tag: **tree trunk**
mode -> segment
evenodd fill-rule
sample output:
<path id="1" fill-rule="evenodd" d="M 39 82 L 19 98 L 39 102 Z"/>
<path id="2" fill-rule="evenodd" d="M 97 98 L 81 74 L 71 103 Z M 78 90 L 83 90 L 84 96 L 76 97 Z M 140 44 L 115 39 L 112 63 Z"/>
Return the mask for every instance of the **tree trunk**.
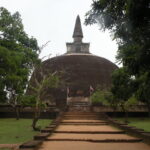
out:
<path id="1" fill-rule="evenodd" d="M 32 127 L 34 131 L 38 131 L 41 130 L 37 127 L 36 126 L 37 123 L 39 118 L 38 117 L 34 117 L 32 124 Z"/>
<path id="2" fill-rule="evenodd" d="M 32 124 L 32 127 L 34 131 L 39 131 L 41 130 L 37 127 L 36 126 L 40 116 L 40 109 L 41 108 L 37 107 L 36 106 L 34 116 Z"/>
<path id="3" fill-rule="evenodd" d="M 117 107 L 113 107 L 113 116 L 114 118 L 117 117 L 117 111 L 116 113 Z"/>
<path id="4" fill-rule="evenodd" d="M 125 113 L 124 116 L 124 122 L 127 123 L 128 123 L 128 112 L 125 108 L 123 104 L 122 106 L 121 106 L 124 113 Z"/>
<path id="5" fill-rule="evenodd" d="M 147 103 L 148 111 L 148 116 L 150 119 L 150 103 Z"/>
<path id="6" fill-rule="evenodd" d="M 16 120 L 19 120 L 20 118 L 19 106 L 15 105 L 11 105 L 13 108 L 16 115 L 14 116 L 16 116 Z"/>
<path id="7" fill-rule="evenodd" d="M 16 118 L 16 120 L 19 120 L 20 118 L 19 106 L 15 106 Z"/>
<path id="8" fill-rule="evenodd" d="M 128 111 L 125 111 L 125 123 L 129 123 L 128 116 Z"/>

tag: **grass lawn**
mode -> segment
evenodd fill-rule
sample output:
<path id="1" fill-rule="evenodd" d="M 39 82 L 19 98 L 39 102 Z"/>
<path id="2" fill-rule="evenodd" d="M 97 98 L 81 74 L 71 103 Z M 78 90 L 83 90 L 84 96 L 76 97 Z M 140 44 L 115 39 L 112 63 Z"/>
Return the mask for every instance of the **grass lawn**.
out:
<path id="1" fill-rule="evenodd" d="M 33 131 L 32 126 L 31 128 L 32 120 L 33 119 L 22 119 L 18 120 L 10 118 L 6 118 L 8 119 L 0 119 L 0 144 L 9 144 L 22 143 L 24 142 L 32 139 L 34 135 L 38 134 L 38 132 Z M 43 128 L 49 124 L 50 124 L 51 120 L 45 119 L 40 119 L 38 122 L 38 126 L 42 126 L 40 127 Z"/>
<path id="2" fill-rule="evenodd" d="M 13 150 L 10 148 L 0 148 L 0 150 Z"/>
<path id="3" fill-rule="evenodd" d="M 150 133 L 150 118 L 130 118 L 128 119 L 129 123 L 128 124 L 132 126 L 134 126 L 138 128 L 144 129 L 145 131 L 149 131 Z M 120 121 L 124 121 L 124 118 L 115 118 Z"/>

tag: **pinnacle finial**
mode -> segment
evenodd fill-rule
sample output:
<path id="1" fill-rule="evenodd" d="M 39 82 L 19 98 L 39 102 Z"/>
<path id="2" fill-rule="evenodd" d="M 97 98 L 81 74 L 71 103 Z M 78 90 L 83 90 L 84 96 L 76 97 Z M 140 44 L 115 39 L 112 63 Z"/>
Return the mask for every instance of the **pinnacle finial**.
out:
<path id="1" fill-rule="evenodd" d="M 82 30 L 81 23 L 79 15 L 78 15 L 76 19 L 75 27 L 74 30 L 73 37 L 74 39 L 79 38 L 83 39 L 81 38 L 83 38 L 83 34 Z"/>

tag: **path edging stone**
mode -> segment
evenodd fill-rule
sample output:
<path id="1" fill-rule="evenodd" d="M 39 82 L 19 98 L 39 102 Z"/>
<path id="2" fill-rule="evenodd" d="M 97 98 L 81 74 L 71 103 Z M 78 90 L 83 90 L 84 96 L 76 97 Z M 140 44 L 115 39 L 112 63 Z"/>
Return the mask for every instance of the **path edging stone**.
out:
<path id="1" fill-rule="evenodd" d="M 145 143 L 150 144 L 150 132 L 146 132 L 142 129 L 137 128 L 134 126 L 129 126 L 129 125 L 125 123 L 121 123 L 117 120 L 115 120 L 111 118 L 107 117 L 106 119 L 110 122 L 109 123 L 121 129 L 122 129 L 128 133 L 137 137 L 142 138 Z"/>

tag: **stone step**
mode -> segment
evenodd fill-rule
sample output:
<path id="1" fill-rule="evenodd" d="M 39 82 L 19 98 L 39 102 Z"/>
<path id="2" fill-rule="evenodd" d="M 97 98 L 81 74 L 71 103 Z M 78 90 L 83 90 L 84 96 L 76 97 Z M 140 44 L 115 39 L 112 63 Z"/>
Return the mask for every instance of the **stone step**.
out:
<path id="1" fill-rule="evenodd" d="M 64 117 L 102 117 L 104 116 L 96 115 L 84 115 L 80 114 L 82 115 L 64 115 Z"/>
<path id="2" fill-rule="evenodd" d="M 69 105 L 74 104 L 87 104 L 85 105 L 90 104 L 90 102 L 86 102 L 76 101 L 77 102 L 73 102 L 69 103 Z"/>
<path id="3" fill-rule="evenodd" d="M 89 123 L 94 123 L 92 124 L 97 123 L 109 123 L 106 121 L 100 120 L 96 121 L 98 120 L 84 120 L 86 121 L 82 120 L 69 120 L 71 121 L 67 120 L 69 121 L 66 120 L 61 122 L 60 123 L 60 124 L 65 123 L 79 124 L 82 123 L 80 124 L 84 123 L 82 124 L 86 123 L 84 124 Z"/>
<path id="4" fill-rule="evenodd" d="M 70 104 L 69 107 L 84 107 L 82 106 L 86 107 L 90 107 L 90 105 L 89 104 L 81 103 L 83 104 L 79 104 L 75 103 L 77 104 Z"/>
<path id="5" fill-rule="evenodd" d="M 46 138 L 49 139 L 73 139 L 78 140 L 76 139 L 81 140 L 138 140 L 142 138 L 139 138 L 131 136 L 124 134 L 85 134 L 87 135 L 83 134 L 64 134 L 66 133 L 62 134 L 64 133 L 59 134 L 61 133 L 55 133 L 50 136 Z"/>
<path id="6" fill-rule="evenodd" d="M 53 128 L 45 128 L 41 130 L 41 133 L 49 133 L 53 132 Z"/>
<path id="7" fill-rule="evenodd" d="M 80 134 L 122 134 L 126 132 L 124 131 L 56 131 L 56 130 L 52 133 L 62 133 L 73 134 L 71 133 Z"/>
<path id="8" fill-rule="evenodd" d="M 94 125 L 98 126 L 103 125 L 108 125 L 108 123 L 61 123 L 61 125 L 77 125 L 75 126 L 80 125 L 85 125 L 89 126 Z"/>
<path id="9" fill-rule="evenodd" d="M 78 115 L 85 116 L 93 116 L 91 115 L 100 116 L 106 116 L 106 115 L 101 113 L 97 113 L 83 112 L 77 112 L 79 113 L 75 112 L 68 112 L 70 113 L 65 113 L 64 116 L 80 116 Z"/>
<path id="10" fill-rule="evenodd" d="M 81 104 L 89 105 L 91 103 L 89 102 L 71 102 L 70 104 L 69 102 L 69 107 L 71 105 L 78 104 L 81 105 L 79 104 L 83 105 Z"/>
<path id="11" fill-rule="evenodd" d="M 103 116 L 91 115 L 66 115 L 62 118 L 66 118 L 69 117 L 67 118 L 72 117 L 87 117 L 91 118 L 94 117 L 92 118 L 97 117 L 101 117 Z"/>
<path id="12" fill-rule="evenodd" d="M 67 116 L 101 116 L 103 115 L 91 114 L 65 114 L 64 117 Z"/>
<path id="13" fill-rule="evenodd" d="M 146 144 L 141 142 L 129 143 L 123 143 L 125 142 L 121 143 L 122 142 L 116 143 L 118 142 L 114 143 L 110 143 L 112 142 L 108 143 L 102 142 L 103 143 L 96 142 L 98 143 L 91 142 L 69 141 L 49 141 L 51 142 L 46 141 L 40 148 L 40 150 L 71 150 L 69 149 L 78 150 L 150 150 L 150 146 Z"/>
<path id="14" fill-rule="evenodd" d="M 81 118 L 85 119 L 85 117 L 88 121 L 88 119 L 91 120 L 100 119 L 98 120 L 102 119 L 106 119 L 105 118 L 99 117 L 98 116 L 92 117 L 88 116 L 90 117 L 86 116 L 74 116 L 70 117 L 65 117 L 62 119 L 73 119 L 71 120 L 79 119 L 83 119 Z"/>
<path id="15" fill-rule="evenodd" d="M 26 148 L 35 148 L 39 146 L 42 142 L 41 140 L 34 140 L 27 142 L 20 145 L 19 148 L 23 149 Z"/>
<path id="16" fill-rule="evenodd" d="M 88 118 L 65 118 L 65 120 L 74 120 L 72 119 L 77 120 L 75 119 L 82 120 L 87 120 Z M 95 120 L 99 120 L 99 118 L 89 118 L 90 119 Z"/>
<path id="17" fill-rule="evenodd" d="M 68 118 L 106 118 L 102 116 L 90 115 L 71 115 L 69 116 L 64 116 L 63 119 Z"/>
<path id="18" fill-rule="evenodd" d="M 103 114 L 105 113 L 93 112 L 65 112 L 65 114 Z"/>
<path id="19" fill-rule="evenodd" d="M 70 119 L 74 118 L 72 119 L 85 118 L 83 119 L 87 118 L 87 120 L 90 119 L 90 120 L 95 119 L 105 119 L 106 117 L 105 116 L 93 115 L 64 115 L 63 119 Z"/>
<path id="20" fill-rule="evenodd" d="M 87 112 L 91 111 L 91 108 L 89 107 L 69 107 L 69 111 L 72 112 L 77 112 L 75 111 L 83 112 Z"/>
<path id="21" fill-rule="evenodd" d="M 86 118 L 91 120 L 95 118 L 101 119 L 105 119 L 99 116 L 64 116 L 63 119 L 70 118 L 68 119 L 75 118 Z"/>
<path id="22" fill-rule="evenodd" d="M 102 139 L 98 140 L 94 139 L 58 139 L 60 138 L 56 139 L 58 138 L 54 138 L 52 139 L 46 139 L 46 141 L 82 141 L 91 142 L 106 143 L 135 143 L 143 141 L 141 140 L 143 139 Z"/>
<path id="23" fill-rule="evenodd" d="M 51 134 L 49 133 L 41 133 L 39 134 L 34 136 L 34 140 L 44 140 Z"/>

